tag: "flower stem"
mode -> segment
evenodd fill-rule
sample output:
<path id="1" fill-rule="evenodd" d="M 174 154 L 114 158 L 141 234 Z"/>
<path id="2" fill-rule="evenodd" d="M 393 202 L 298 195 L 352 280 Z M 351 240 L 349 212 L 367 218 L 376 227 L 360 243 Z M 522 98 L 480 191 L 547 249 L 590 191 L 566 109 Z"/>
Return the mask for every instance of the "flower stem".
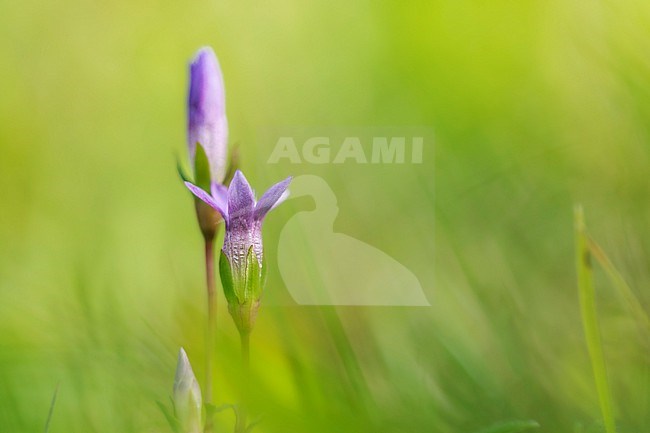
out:
<path id="1" fill-rule="evenodd" d="M 215 342 L 217 307 L 215 286 L 214 263 L 214 237 L 211 238 L 205 237 L 205 262 L 207 291 L 208 313 L 208 317 L 206 334 L 205 381 L 205 402 L 209 404 L 213 404 L 212 384 L 213 378 L 213 357 L 215 350 Z M 213 425 L 212 420 L 208 418 L 205 428 L 205 433 L 211 433 Z"/>
<path id="2" fill-rule="evenodd" d="M 247 410 L 249 391 L 250 363 L 250 332 L 244 332 L 240 331 L 242 366 L 242 377 L 241 400 L 239 412 L 237 419 L 236 433 L 245 433 L 247 426 Z"/>

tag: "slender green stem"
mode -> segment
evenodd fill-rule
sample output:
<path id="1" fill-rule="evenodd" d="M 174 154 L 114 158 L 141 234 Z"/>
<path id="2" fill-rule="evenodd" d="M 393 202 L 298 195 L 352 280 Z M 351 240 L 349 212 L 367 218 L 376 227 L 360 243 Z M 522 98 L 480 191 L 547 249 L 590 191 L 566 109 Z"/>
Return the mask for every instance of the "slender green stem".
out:
<path id="1" fill-rule="evenodd" d="M 240 333 L 241 347 L 242 363 L 243 367 L 243 371 L 245 375 L 245 378 L 248 378 L 250 369 L 250 333 Z"/>
<path id="2" fill-rule="evenodd" d="M 590 249 L 585 227 L 582 207 L 576 207 L 575 214 L 576 258 L 576 263 L 582 320 L 593 372 L 602 415 L 607 433 L 616 433 L 615 424 L 603 350 L 598 324 Z"/>
<path id="3" fill-rule="evenodd" d="M 236 433 L 245 433 L 247 426 L 247 408 L 249 395 L 250 359 L 250 332 L 240 332 L 242 364 L 242 376 L 241 399 L 239 413 L 237 418 Z"/>
<path id="4" fill-rule="evenodd" d="M 57 398 L 59 388 L 59 384 L 57 384 L 52 398 L 44 430 L 44 433 L 48 433 L 50 427 L 50 423 L 53 415 L 55 405 Z"/>
<path id="5" fill-rule="evenodd" d="M 214 238 L 208 239 L 206 236 L 205 243 L 205 262 L 207 291 L 208 313 L 208 317 L 206 334 L 205 381 L 205 392 L 204 399 L 206 403 L 213 404 L 212 381 L 213 383 L 213 356 L 215 351 L 216 325 L 217 307 L 215 285 L 214 262 Z M 205 433 L 211 433 L 213 426 L 212 420 L 208 419 L 205 428 Z"/>

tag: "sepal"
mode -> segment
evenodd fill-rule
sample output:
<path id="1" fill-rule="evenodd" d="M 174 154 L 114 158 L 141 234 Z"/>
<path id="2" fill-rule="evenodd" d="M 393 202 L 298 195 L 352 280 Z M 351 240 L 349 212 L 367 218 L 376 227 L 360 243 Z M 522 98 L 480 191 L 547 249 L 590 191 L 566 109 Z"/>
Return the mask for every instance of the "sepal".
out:
<path id="1" fill-rule="evenodd" d="M 208 158 L 204 149 L 202 145 L 197 142 L 196 145 L 196 150 L 194 164 L 194 174 L 195 180 L 194 184 L 201 188 L 205 191 L 210 191 L 211 187 L 210 165 Z"/>
<path id="2" fill-rule="evenodd" d="M 231 265 L 226 255 L 222 250 L 220 255 L 219 266 L 220 276 L 225 297 L 229 305 L 232 303 L 239 303 L 239 300 L 235 291 L 235 282 L 233 276 Z"/>
<path id="3" fill-rule="evenodd" d="M 266 285 L 267 278 L 268 274 L 268 269 L 266 257 L 263 253 L 262 258 L 262 265 L 260 279 L 260 288 L 261 286 L 260 293 L 260 298 L 261 296 L 261 291 Z"/>
<path id="4" fill-rule="evenodd" d="M 265 275 L 264 266 L 261 267 L 252 246 L 248 250 L 243 269 L 233 269 L 232 265 L 223 251 L 221 252 L 220 263 L 220 273 L 225 296 L 228 302 L 228 309 L 238 329 L 242 333 L 250 333 L 253 328 L 258 311 Z"/>
<path id="5" fill-rule="evenodd" d="M 253 246 L 251 246 L 248 251 L 246 259 L 246 270 L 245 299 L 259 299 L 261 295 L 262 285 L 261 277 L 262 277 L 260 266 L 257 256 L 253 250 Z"/>
<path id="6" fill-rule="evenodd" d="M 190 178 L 189 177 L 186 172 L 185 168 L 182 163 L 180 158 L 177 155 L 176 160 L 176 164 L 177 172 L 179 176 L 183 182 L 191 182 Z"/>

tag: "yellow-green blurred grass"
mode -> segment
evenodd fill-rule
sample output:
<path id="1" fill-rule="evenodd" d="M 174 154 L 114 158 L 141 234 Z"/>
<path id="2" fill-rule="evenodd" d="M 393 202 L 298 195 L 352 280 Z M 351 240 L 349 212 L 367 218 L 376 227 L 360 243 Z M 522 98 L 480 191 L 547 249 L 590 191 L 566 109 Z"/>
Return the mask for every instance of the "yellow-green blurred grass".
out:
<path id="1" fill-rule="evenodd" d="M 625 302 L 630 314 L 635 320 L 642 333 L 646 350 L 648 346 L 648 332 L 650 331 L 648 317 L 632 290 L 599 245 L 589 236 L 585 223 L 584 211 L 581 206 L 576 206 L 574 211 L 576 246 L 576 269 L 578 277 L 578 288 L 585 339 L 589 354 L 601 411 L 606 431 L 610 433 L 616 432 L 616 424 L 609 376 L 620 373 L 615 371 L 608 373 L 599 325 L 593 273 L 594 257 L 604 269 L 621 297 Z"/>
<path id="2" fill-rule="evenodd" d="M 69 0 L 52 5 L 32 0 L 1 4 L 0 158 L 0 426 L 8 432 L 42 431 L 56 383 L 61 384 L 50 432 L 164 432 L 166 423 L 155 402 L 170 395 L 177 347 L 185 346 L 200 379 L 203 375 L 203 284 L 200 234 L 196 230 L 190 197 L 176 178 L 174 156 L 184 150 L 185 63 L 200 44 L 214 45 L 225 71 L 232 142 L 240 142 L 246 174 L 259 189 L 288 174 L 314 173 L 323 176 L 337 193 L 340 211 L 335 228 L 382 249 L 416 272 L 432 304 L 430 308 L 317 308 L 292 305 L 272 259 L 282 224 L 306 203 L 288 202 L 266 221 L 266 243 L 272 268 L 268 288 L 252 342 L 255 411 L 265 414 L 259 432 L 408 431 L 472 432 L 506 420 L 537 420 L 541 432 L 570 431 L 576 423 L 593 428 L 600 416 L 581 327 L 572 260 L 571 205 L 580 200 L 588 211 L 591 229 L 645 307 L 649 302 L 650 244 L 647 177 L 649 162 L 649 8 L 644 2 L 510 2 L 446 1 L 398 3 L 331 2 L 319 4 L 285 0 L 269 3 L 232 2 L 158 3 L 121 0 L 100 5 Z M 273 143 L 258 140 L 257 129 L 268 126 L 433 125 L 436 151 L 427 146 L 422 166 L 322 166 L 266 165 Z M 626 398 L 615 414 L 621 432 L 644 431 L 650 423 L 648 354 L 636 337 L 636 321 L 611 289 L 598 293 L 602 334 L 612 376 L 612 394 Z M 234 401 L 239 340 L 221 302 L 215 391 L 218 403 Z M 218 416 L 220 432 L 232 428 L 232 414 Z"/>

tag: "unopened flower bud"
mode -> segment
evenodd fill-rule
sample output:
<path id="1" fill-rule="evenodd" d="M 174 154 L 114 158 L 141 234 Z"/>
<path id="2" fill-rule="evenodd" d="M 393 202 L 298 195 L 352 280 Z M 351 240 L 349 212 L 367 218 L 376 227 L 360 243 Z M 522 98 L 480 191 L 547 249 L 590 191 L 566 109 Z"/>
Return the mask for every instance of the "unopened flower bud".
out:
<path id="1" fill-rule="evenodd" d="M 197 177 L 197 145 L 201 147 L 205 153 L 209 168 L 209 181 L 223 183 L 226 171 L 228 127 L 225 109 L 225 92 L 222 74 L 216 55 L 210 47 L 204 47 L 199 50 L 190 66 L 190 81 L 188 99 L 188 125 L 187 134 L 189 155 Z"/>
<path id="2" fill-rule="evenodd" d="M 201 433 L 202 419 L 201 413 L 202 407 L 202 400 L 200 388 L 192 369 L 189 360 L 185 351 L 181 348 L 179 352 L 173 391 L 173 398 L 176 416 L 180 426 L 182 433 Z"/>

